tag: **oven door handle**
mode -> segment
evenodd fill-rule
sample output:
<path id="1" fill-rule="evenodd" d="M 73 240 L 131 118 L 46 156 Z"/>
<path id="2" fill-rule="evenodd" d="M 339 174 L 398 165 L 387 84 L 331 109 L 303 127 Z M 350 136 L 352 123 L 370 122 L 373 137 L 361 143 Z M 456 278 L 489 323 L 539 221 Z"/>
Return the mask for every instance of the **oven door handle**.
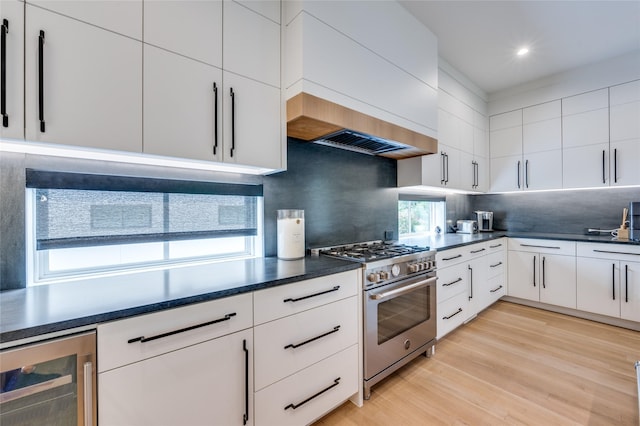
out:
<path id="1" fill-rule="evenodd" d="M 433 277 L 428 279 L 412 284 L 405 286 L 400 287 L 393 290 L 388 291 L 380 293 L 371 294 L 369 297 L 374 300 L 381 300 L 381 299 L 393 296 L 397 296 L 408 293 L 416 289 L 427 286 L 436 282 L 437 277 Z"/>

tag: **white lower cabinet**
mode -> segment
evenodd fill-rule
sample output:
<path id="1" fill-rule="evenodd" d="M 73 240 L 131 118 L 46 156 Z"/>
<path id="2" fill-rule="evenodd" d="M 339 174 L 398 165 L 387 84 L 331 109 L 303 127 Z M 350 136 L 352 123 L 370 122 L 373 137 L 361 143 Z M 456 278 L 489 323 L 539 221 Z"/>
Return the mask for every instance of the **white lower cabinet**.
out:
<path id="1" fill-rule="evenodd" d="M 535 240 L 512 238 L 509 242 L 508 275 L 508 295 L 514 297 L 576 309 L 576 283 L 575 242 L 548 240 Z"/>
<path id="2" fill-rule="evenodd" d="M 218 338 L 99 374 L 99 421 L 101 425 L 199 425 L 204 424 L 237 425 L 253 424 L 253 390 L 252 383 L 253 357 L 252 330 L 250 329 Z"/>
<path id="3" fill-rule="evenodd" d="M 347 399 L 356 392 L 361 385 L 358 381 L 358 346 L 354 345 L 325 359 L 256 393 L 255 400 L 256 425 L 263 425 L 268 426 L 301 425 L 308 424 L 320 417 Z"/>
<path id="4" fill-rule="evenodd" d="M 578 309 L 585 311 L 632 321 L 640 321 L 640 247 L 619 245 L 579 243 L 577 263 L 578 269 L 578 292 L 577 297 Z"/>

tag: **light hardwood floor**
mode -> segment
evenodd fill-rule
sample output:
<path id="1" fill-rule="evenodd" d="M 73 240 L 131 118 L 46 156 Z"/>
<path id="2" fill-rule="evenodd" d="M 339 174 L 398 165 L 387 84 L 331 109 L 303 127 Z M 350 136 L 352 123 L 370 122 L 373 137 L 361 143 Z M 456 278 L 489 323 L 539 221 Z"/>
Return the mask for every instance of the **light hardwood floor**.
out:
<path id="1" fill-rule="evenodd" d="M 361 409 L 348 402 L 318 421 L 315 426 L 384 425 L 627 425 L 639 426 L 635 361 L 640 359 L 640 332 L 620 328 L 506 302 L 500 301 L 479 315 L 476 319 L 454 331 L 437 344 L 435 356 L 429 359 L 420 357 L 373 388 L 372 396 Z"/>

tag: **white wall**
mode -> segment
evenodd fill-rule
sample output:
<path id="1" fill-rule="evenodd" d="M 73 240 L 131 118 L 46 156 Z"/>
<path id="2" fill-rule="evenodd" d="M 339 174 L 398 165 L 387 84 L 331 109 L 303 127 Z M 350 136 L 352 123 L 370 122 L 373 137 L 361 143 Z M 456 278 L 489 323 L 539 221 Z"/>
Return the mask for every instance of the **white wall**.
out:
<path id="1" fill-rule="evenodd" d="M 493 115 L 557 99 L 640 79 L 640 50 L 634 52 L 571 70 L 491 94 L 488 99 L 488 115 Z"/>

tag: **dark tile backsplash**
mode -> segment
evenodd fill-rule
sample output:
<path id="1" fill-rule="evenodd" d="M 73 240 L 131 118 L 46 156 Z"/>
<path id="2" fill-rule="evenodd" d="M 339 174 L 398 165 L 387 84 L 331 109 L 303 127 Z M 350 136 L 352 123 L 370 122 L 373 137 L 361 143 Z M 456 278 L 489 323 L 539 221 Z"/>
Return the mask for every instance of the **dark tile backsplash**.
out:
<path id="1" fill-rule="evenodd" d="M 276 232 L 276 210 L 281 209 L 303 209 L 305 213 L 305 228 L 306 246 L 310 248 L 354 242 L 384 239 L 384 231 L 391 230 L 397 235 L 398 220 L 397 214 L 396 161 L 383 157 L 371 156 L 289 138 L 288 145 L 288 171 L 264 177 L 265 256 L 277 255 Z"/>

